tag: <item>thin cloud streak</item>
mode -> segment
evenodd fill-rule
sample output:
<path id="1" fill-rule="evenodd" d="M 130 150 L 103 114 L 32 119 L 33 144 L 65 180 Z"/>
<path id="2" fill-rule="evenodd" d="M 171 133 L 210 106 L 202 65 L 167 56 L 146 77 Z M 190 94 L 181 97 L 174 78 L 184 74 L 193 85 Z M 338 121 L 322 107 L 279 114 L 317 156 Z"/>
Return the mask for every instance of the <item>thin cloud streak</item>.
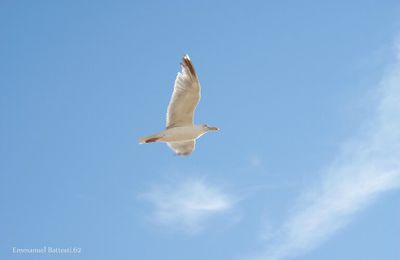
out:
<path id="1" fill-rule="evenodd" d="M 203 229 L 208 219 L 216 215 L 227 211 L 233 208 L 234 203 L 231 196 L 222 191 L 222 189 L 207 183 L 201 179 L 190 179 L 171 184 L 164 184 L 154 187 L 147 192 L 140 195 L 141 198 L 149 202 L 153 205 L 154 210 L 151 218 L 157 223 L 172 229 L 182 230 L 191 234 L 197 233 Z"/>
<path id="2" fill-rule="evenodd" d="M 255 259 L 272 260 L 281 260 L 303 254 L 313 249 L 349 223 L 356 212 L 364 208 L 370 203 L 387 191 L 400 187 L 400 56 L 400 47 L 397 54 L 397 61 L 383 78 L 378 89 L 378 102 L 376 112 L 373 118 L 363 130 L 359 137 L 346 144 L 342 152 L 332 164 L 324 170 L 323 179 L 300 198 L 297 204 L 292 216 L 287 219 L 267 247 L 262 253 L 256 254 Z"/>

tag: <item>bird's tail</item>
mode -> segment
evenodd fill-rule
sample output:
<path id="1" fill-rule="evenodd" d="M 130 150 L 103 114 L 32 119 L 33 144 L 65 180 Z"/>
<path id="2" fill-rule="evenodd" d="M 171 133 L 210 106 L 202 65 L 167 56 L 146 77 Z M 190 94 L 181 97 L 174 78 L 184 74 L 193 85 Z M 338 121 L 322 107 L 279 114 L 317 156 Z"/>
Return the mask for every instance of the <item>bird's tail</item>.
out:
<path id="1" fill-rule="evenodd" d="M 159 141 L 160 138 L 162 138 L 162 135 L 158 134 L 154 134 L 152 135 L 151 135 L 139 138 L 139 144 L 142 144 L 155 142 Z"/>

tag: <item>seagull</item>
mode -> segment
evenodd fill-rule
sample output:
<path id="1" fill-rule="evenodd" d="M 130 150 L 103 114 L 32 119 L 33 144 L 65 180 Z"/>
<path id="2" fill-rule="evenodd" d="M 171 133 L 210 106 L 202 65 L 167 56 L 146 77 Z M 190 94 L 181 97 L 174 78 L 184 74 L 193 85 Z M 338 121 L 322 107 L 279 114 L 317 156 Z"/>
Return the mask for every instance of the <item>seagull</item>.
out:
<path id="1" fill-rule="evenodd" d="M 195 147 L 196 139 L 203 135 L 209 131 L 218 131 L 219 128 L 209 126 L 205 124 L 197 125 L 193 123 L 194 112 L 200 99 L 200 84 L 194 67 L 187 53 L 182 59 L 181 68 L 181 73 L 179 71 L 175 80 L 173 92 L 168 106 L 166 120 L 166 129 L 156 134 L 140 138 L 139 141 L 140 144 L 157 142 L 164 142 L 178 155 L 189 155 L 194 151 Z"/>

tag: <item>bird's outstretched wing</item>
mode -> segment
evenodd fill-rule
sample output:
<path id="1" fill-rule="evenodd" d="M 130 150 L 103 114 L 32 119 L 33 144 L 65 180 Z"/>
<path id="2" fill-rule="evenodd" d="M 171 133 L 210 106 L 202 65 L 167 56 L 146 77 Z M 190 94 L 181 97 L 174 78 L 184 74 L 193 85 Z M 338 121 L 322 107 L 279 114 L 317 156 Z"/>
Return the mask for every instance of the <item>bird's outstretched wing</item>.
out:
<path id="1" fill-rule="evenodd" d="M 175 81 L 173 93 L 168 106 L 166 124 L 167 129 L 180 126 L 184 126 L 193 125 L 193 118 L 195 109 L 200 99 L 200 84 L 196 73 L 193 65 L 188 55 L 185 55 L 182 60 L 181 67 L 181 73 L 179 71 Z"/>
<path id="2" fill-rule="evenodd" d="M 193 141 L 175 142 L 167 143 L 168 146 L 178 155 L 189 155 L 194 151 L 195 147 L 195 140 L 191 140 Z"/>

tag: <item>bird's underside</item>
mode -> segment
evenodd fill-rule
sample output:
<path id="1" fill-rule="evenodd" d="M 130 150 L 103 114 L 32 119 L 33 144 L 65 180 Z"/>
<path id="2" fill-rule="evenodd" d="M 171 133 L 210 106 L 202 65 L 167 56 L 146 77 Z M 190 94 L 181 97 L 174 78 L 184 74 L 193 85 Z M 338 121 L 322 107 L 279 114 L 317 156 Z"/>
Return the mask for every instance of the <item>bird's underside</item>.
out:
<path id="1" fill-rule="evenodd" d="M 168 128 L 164 130 L 159 133 L 145 137 L 140 140 L 140 144 L 141 143 L 165 142 L 177 155 L 188 155 L 192 153 L 195 147 L 195 140 L 206 132 L 203 126 L 185 126 L 183 127 L 178 127 Z"/>
<path id="2" fill-rule="evenodd" d="M 168 147 L 169 147 L 178 155 L 185 155 L 183 156 L 190 155 L 194 150 L 196 141 L 194 140 L 190 140 L 192 141 L 174 142 L 167 142 Z"/>
<path id="3" fill-rule="evenodd" d="M 166 142 L 166 143 L 170 149 L 171 149 L 178 155 L 190 155 L 194 150 L 196 141 L 194 140 L 191 140 L 187 141 L 182 141 L 170 142 Z M 140 142 L 143 143 L 149 143 L 158 142 L 162 141 L 162 137 L 150 137 Z"/>

